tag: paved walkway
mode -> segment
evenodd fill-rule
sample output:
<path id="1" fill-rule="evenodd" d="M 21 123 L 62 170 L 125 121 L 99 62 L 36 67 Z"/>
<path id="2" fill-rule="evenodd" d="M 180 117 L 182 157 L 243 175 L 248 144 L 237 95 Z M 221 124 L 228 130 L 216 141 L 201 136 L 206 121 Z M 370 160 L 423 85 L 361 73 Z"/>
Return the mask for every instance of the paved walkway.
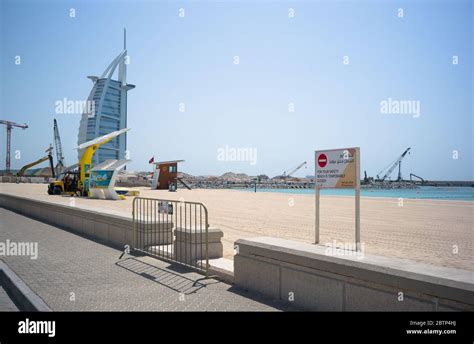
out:
<path id="1" fill-rule="evenodd" d="M 170 264 L 150 257 L 139 257 L 125 256 L 119 260 L 121 252 L 77 235 L 0 208 L 0 242 L 37 242 L 38 246 L 38 259 L 32 259 L 27 256 L 4 256 L 0 257 L 36 293 L 54 310 L 59 311 L 150 311 L 259 311 L 292 310 L 280 302 L 247 292 L 228 284 L 211 279 L 193 283 L 204 276 L 197 273 L 188 271 L 179 265 Z"/>
<path id="2" fill-rule="evenodd" d="M 10 297 L 6 291 L 3 286 L 0 285 L 0 312 L 14 311 L 18 311 L 18 308 Z"/>

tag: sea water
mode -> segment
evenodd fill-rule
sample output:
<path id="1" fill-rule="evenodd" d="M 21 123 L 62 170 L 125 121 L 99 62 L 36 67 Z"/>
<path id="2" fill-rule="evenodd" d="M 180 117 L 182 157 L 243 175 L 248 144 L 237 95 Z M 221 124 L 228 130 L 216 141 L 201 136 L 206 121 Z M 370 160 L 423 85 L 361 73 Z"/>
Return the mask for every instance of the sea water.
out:
<path id="1" fill-rule="evenodd" d="M 361 189 L 361 197 L 368 197 L 401 198 L 418 199 L 456 200 L 465 201 L 474 201 L 474 187 L 443 187 L 421 186 L 415 189 Z M 293 194 L 303 194 L 314 195 L 314 189 L 259 189 L 258 187 L 257 192 L 271 192 Z M 346 196 L 354 196 L 354 189 L 325 189 L 321 191 L 321 195 Z M 250 189 L 246 189 L 246 191 L 254 191 L 253 187 Z"/>

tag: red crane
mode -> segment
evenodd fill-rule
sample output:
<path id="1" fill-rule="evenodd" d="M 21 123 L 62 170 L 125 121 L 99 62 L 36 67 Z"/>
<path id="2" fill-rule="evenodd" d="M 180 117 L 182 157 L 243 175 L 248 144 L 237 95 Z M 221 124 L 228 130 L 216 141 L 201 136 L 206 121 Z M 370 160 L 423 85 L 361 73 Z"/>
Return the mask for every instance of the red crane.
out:
<path id="1" fill-rule="evenodd" d="M 6 175 L 10 175 L 10 160 L 11 140 L 11 130 L 15 127 L 21 128 L 24 129 L 28 128 L 28 124 L 17 124 L 17 123 L 5 120 L 0 120 L 0 124 L 6 125 L 7 131 L 7 137 L 6 158 Z"/>

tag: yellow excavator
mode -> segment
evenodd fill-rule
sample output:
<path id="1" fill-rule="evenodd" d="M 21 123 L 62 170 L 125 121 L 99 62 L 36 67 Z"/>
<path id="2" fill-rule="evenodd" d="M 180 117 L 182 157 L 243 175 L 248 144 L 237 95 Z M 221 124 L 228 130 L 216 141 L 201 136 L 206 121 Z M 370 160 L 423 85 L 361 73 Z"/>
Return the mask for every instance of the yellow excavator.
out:
<path id="1" fill-rule="evenodd" d="M 52 151 L 52 146 L 50 145 L 48 149 L 45 152 L 49 154 L 33 162 L 23 166 L 17 173 L 17 183 L 21 182 L 21 178 L 28 169 L 45 161 L 49 160 L 51 170 L 51 174 L 54 179 L 55 177 L 55 170 L 53 162 Z"/>
<path id="2" fill-rule="evenodd" d="M 58 179 L 49 184 L 48 189 L 48 194 L 53 195 L 59 195 L 65 193 L 71 195 L 84 196 L 88 196 L 89 192 L 89 185 L 92 166 L 92 158 L 97 149 L 102 145 L 110 141 L 119 135 L 129 130 L 129 128 L 126 128 L 110 133 L 92 140 L 79 145 L 77 149 L 84 150 L 79 162 L 79 167 L 78 171 L 73 171 L 69 170 L 62 174 Z"/>

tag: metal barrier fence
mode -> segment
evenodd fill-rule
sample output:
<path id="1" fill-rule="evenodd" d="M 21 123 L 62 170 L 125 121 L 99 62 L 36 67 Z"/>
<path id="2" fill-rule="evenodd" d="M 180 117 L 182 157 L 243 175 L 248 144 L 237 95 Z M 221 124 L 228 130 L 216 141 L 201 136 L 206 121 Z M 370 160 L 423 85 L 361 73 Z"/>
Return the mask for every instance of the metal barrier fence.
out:
<path id="1" fill-rule="evenodd" d="M 209 265 L 208 242 L 208 210 L 202 203 L 135 197 L 133 201 L 134 249 L 165 260 L 179 263 L 190 267 L 204 273 L 208 276 Z"/>

